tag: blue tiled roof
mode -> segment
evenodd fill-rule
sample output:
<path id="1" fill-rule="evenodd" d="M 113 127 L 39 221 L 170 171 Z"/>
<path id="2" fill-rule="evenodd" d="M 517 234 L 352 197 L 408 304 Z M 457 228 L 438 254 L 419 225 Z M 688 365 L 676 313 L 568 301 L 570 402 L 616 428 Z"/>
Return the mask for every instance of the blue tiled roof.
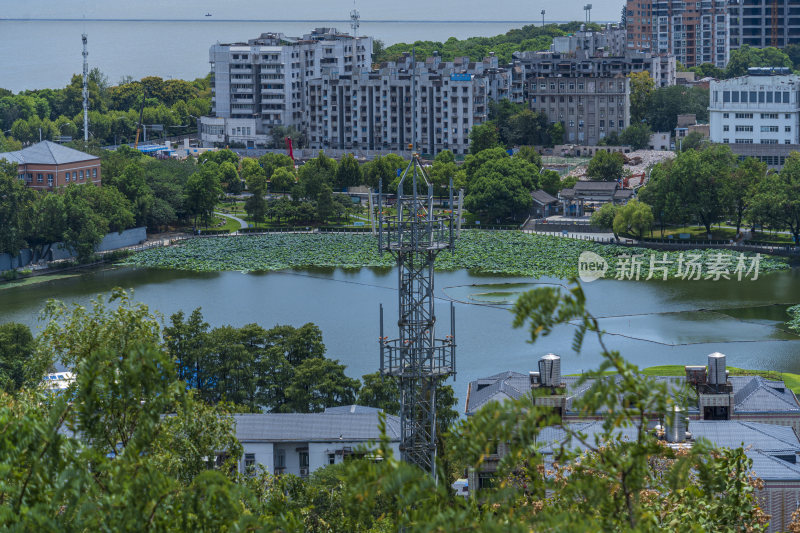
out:
<path id="1" fill-rule="evenodd" d="M 234 415 L 237 438 L 243 442 L 292 442 L 296 441 L 309 442 L 323 442 L 340 440 L 347 441 L 376 441 L 380 439 L 380 433 L 378 427 L 378 411 L 364 413 L 286 413 L 240 414 Z M 398 441 L 400 436 L 400 422 L 398 416 L 386 415 L 386 431 L 391 440 Z"/>

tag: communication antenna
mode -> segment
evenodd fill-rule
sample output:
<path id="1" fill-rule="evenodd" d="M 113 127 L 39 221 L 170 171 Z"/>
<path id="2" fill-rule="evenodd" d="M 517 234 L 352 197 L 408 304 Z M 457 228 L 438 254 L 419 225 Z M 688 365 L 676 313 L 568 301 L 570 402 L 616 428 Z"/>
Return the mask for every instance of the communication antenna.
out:
<path id="1" fill-rule="evenodd" d="M 88 80 L 88 61 L 87 38 L 87 34 L 83 33 L 82 36 L 82 43 L 83 51 L 82 49 L 83 63 L 83 83 L 82 87 L 83 105 L 83 120 L 84 140 L 85 144 L 88 143 L 88 109 L 89 103 Z"/>
<path id="2" fill-rule="evenodd" d="M 380 305 L 380 374 L 398 380 L 401 392 L 401 437 L 400 450 L 402 459 L 421 468 L 436 477 L 436 393 L 445 379 L 455 375 L 455 321 L 453 304 L 450 305 L 450 334 L 442 338 L 436 338 L 435 330 L 436 322 L 434 302 L 434 260 L 440 251 L 454 249 L 452 179 L 450 183 L 450 215 L 440 216 L 433 214 L 433 188 L 420 162 L 418 154 L 414 153 L 408 166 L 402 174 L 397 190 L 396 214 L 387 217 L 383 211 L 382 182 L 379 186 L 379 252 L 388 252 L 395 256 L 398 273 L 398 317 L 399 337 L 391 339 L 384 335 L 383 309 Z"/>
<path id="3" fill-rule="evenodd" d="M 360 27 L 360 15 L 359 11 L 355 7 L 355 0 L 353 1 L 354 7 L 350 14 L 352 33 L 354 38 L 358 38 L 358 31 Z"/>
<path id="4" fill-rule="evenodd" d="M 542 27 L 546 26 L 545 25 L 545 13 L 546 13 L 544 9 L 541 10 L 542 22 Z"/>

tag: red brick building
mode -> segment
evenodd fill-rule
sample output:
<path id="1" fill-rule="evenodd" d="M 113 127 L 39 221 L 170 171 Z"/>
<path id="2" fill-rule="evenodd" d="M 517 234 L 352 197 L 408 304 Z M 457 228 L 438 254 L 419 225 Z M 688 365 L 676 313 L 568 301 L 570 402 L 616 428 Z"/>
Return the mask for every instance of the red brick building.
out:
<path id="1" fill-rule="evenodd" d="M 0 158 L 18 164 L 19 178 L 24 181 L 31 189 L 52 191 L 59 187 L 74 183 L 91 183 L 98 186 L 101 184 L 101 162 L 99 157 L 76 150 L 48 141 L 44 141 L 14 152 L 0 153 Z"/>

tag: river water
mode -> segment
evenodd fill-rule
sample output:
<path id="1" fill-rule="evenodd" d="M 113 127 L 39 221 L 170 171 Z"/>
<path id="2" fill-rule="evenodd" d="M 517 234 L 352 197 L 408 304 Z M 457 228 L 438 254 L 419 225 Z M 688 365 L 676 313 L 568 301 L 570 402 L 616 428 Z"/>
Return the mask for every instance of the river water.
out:
<path id="1" fill-rule="evenodd" d="M 16 321 L 40 328 L 37 317 L 48 297 L 86 305 L 97 295 L 118 286 L 135 290 L 135 298 L 167 317 L 173 312 L 201 307 L 210 325 L 258 323 L 262 325 L 316 323 L 322 330 L 329 356 L 347 365 L 347 373 L 355 377 L 378 370 L 378 305 L 384 304 L 387 335 L 393 335 L 397 318 L 396 272 L 362 269 L 356 272 L 334 271 L 291 271 L 256 274 L 233 272 L 199 273 L 119 267 L 23 287 L 0 289 L 0 322 Z M 705 364 L 705 355 L 717 351 L 728 354 L 730 366 L 800 372 L 800 339 L 779 329 L 787 304 L 800 303 L 800 269 L 765 275 L 756 281 L 727 282 L 683 281 L 658 282 L 601 280 L 584 285 L 591 311 L 608 333 L 607 344 L 641 367 L 665 364 Z M 534 369 L 538 358 L 546 352 L 561 354 L 564 371 L 576 373 L 599 365 L 598 344 L 590 337 L 579 355 L 570 350 L 573 328 L 565 325 L 532 346 L 524 329 L 512 329 L 509 306 L 491 303 L 537 284 L 561 284 L 561 280 L 476 276 L 464 271 L 436 273 L 437 314 L 441 325 L 448 324 L 449 300 L 455 300 L 458 375 L 454 386 L 463 406 L 468 381 L 508 370 L 524 372 Z M 437 331 L 441 337 L 450 331 Z"/>

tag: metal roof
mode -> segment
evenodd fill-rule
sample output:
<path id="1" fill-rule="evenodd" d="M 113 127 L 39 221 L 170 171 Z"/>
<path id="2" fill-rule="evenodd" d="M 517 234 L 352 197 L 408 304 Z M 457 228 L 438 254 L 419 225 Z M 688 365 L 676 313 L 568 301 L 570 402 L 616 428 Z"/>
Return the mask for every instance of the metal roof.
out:
<path id="1" fill-rule="evenodd" d="M 558 202 L 558 199 L 543 190 L 537 190 L 530 193 L 534 201 L 542 205 Z"/>
<path id="2" fill-rule="evenodd" d="M 234 415 L 237 439 L 242 442 L 293 442 L 370 441 L 377 441 L 381 437 L 378 427 L 378 419 L 379 411 L 366 413 L 362 412 L 346 413 L 286 413 L 240 414 Z M 400 433 L 400 422 L 398 416 L 386 415 L 386 430 L 391 441 L 399 441 Z"/>
<path id="3" fill-rule="evenodd" d="M 702 437 L 719 448 L 733 448 L 744 447 L 752 451 L 764 452 L 770 455 L 792 455 L 800 452 L 800 442 L 791 427 L 763 423 L 736 421 L 710 421 L 690 420 L 688 427 L 694 441 Z M 562 427 L 552 426 L 543 429 L 537 440 L 542 446 L 539 451 L 544 454 L 553 453 L 554 449 L 567 441 L 566 433 Z M 571 429 L 586 435 L 589 443 L 599 442 L 604 432 L 603 421 L 568 424 Z M 638 428 L 633 426 L 617 428 L 613 433 L 621 440 L 636 440 Z M 573 441 L 567 446 L 574 449 L 584 449 L 583 445 L 577 441 Z"/>
<path id="4" fill-rule="evenodd" d="M 52 165 L 65 164 L 99 159 L 99 157 L 89 154 L 48 141 L 43 141 L 17 151 L 12 152 L 0 153 L 0 158 L 21 164 L 41 164 Z"/>
<path id="5" fill-rule="evenodd" d="M 794 393 L 781 381 L 771 381 L 759 376 L 730 376 L 729 381 L 733 388 L 735 413 L 775 413 L 800 414 L 800 405 Z M 530 375 L 508 371 L 474 381 L 469 384 L 468 399 L 464 412 L 471 414 L 490 402 L 521 398 L 530 392 Z M 567 386 L 567 413 L 571 411 L 575 400 L 581 397 L 592 384 L 592 379 L 578 386 L 579 376 L 565 376 L 561 379 Z M 676 391 L 682 388 L 686 382 L 684 376 L 654 376 L 656 382 L 665 382 L 670 390 Z M 692 405 L 689 412 L 697 412 L 697 405 Z"/>

